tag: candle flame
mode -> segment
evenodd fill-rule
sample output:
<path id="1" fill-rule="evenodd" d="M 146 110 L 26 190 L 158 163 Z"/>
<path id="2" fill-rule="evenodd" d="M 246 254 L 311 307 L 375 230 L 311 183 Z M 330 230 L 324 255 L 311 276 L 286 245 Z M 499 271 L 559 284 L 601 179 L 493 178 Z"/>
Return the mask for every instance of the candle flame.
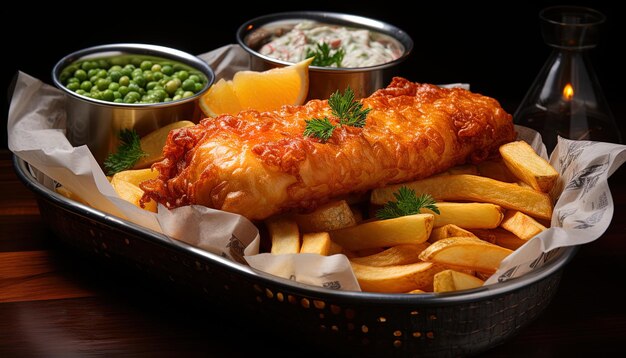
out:
<path id="1" fill-rule="evenodd" d="M 567 101 L 571 101 L 574 95 L 574 91 L 573 86 L 569 83 L 567 83 L 564 88 L 563 91 L 563 98 Z"/>

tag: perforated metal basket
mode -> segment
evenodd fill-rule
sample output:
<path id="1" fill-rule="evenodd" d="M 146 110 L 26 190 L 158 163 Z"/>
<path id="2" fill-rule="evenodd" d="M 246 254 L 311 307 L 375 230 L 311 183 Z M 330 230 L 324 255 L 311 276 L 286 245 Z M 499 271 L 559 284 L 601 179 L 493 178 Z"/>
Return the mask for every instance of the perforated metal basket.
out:
<path id="1" fill-rule="evenodd" d="M 317 344 L 332 347 L 333 352 L 343 351 L 353 356 L 458 356 L 478 353 L 503 342 L 533 320 L 546 308 L 556 292 L 563 268 L 576 252 L 576 248 L 566 248 L 549 264 L 521 278 L 460 293 L 442 294 L 382 294 L 340 291 L 307 285 L 269 275 L 190 246 L 134 224 L 65 198 L 41 184 L 30 171 L 27 163 L 14 156 L 14 167 L 19 177 L 36 195 L 42 217 L 55 234 L 67 243 L 77 248 L 109 259 L 116 264 L 125 263 L 139 270 L 192 289 L 212 301 L 229 303 L 267 317 L 267 325 L 279 325 L 290 331 L 297 330 Z"/>

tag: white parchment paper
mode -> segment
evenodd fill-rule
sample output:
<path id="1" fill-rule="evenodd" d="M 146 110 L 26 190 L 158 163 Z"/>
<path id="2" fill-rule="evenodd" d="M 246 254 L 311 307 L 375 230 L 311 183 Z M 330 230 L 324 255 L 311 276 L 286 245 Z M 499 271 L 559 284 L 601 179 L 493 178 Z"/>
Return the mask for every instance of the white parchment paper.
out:
<path id="1" fill-rule="evenodd" d="M 158 214 L 140 209 L 118 197 L 86 146 L 73 148 L 65 137 L 65 99 L 62 92 L 20 72 L 11 103 L 8 121 L 9 150 L 27 162 L 39 173 L 38 179 L 54 190 L 54 182 L 60 183 L 82 198 L 91 206 L 107 213 L 120 217 L 205 250 L 278 276 L 317 286 L 348 290 L 360 290 L 345 255 L 322 256 L 310 254 L 284 255 L 259 254 L 259 232 L 253 224 L 242 216 L 196 205 L 169 210 L 160 205 Z M 505 259 L 496 273 L 484 283 L 489 284 L 510 279 L 542 266 L 554 256 L 556 248 L 582 244 L 595 240 L 608 228 L 613 212 L 613 204 L 607 182 L 608 177 L 626 160 L 626 146 L 613 144 L 560 139 L 549 161 L 561 175 L 560 181 L 563 191 L 555 207 L 551 228 L 538 235 Z M 217 79 L 230 79 L 236 71 L 248 69 L 249 56 L 238 45 L 229 45 L 199 56 L 213 68 Z M 546 151 L 537 133 L 526 128 L 517 127 L 520 138 L 525 140 L 547 159 Z"/>

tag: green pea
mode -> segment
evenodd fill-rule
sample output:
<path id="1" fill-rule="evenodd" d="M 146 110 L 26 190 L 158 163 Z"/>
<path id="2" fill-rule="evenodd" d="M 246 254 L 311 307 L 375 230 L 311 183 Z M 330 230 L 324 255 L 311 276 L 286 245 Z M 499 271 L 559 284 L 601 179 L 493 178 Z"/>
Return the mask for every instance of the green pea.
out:
<path id="1" fill-rule="evenodd" d="M 193 91 L 195 88 L 195 83 L 194 81 L 190 79 L 187 79 L 182 82 L 182 89 L 185 91 Z"/>
<path id="2" fill-rule="evenodd" d="M 91 76 L 89 79 L 90 82 L 95 83 L 96 83 L 99 78 L 96 74 L 95 76 Z"/>
<path id="3" fill-rule="evenodd" d="M 140 69 L 137 69 L 133 70 L 131 77 L 134 79 L 134 78 L 138 76 L 142 76 L 143 75 L 143 71 Z"/>
<path id="4" fill-rule="evenodd" d="M 164 78 L 164 74 L 161 72 L 153 72 L 153 80 L 155 81 L 159 81 L 163 79 Z"/>
<path id="5" fill-rule="evenodd" d="M 108 89 L 109 89 L 113 91 L 118 91 L 120 87 L 119 83 L 113 82 L 111 82 L 108 87 Z"/>
<path id="6" fill-rule="evenodd" d="M 110 71 L 109 74 L 110 77 L 112 82 L 119 82 L 120 78 L 123 76 L 121 72 L 122 71 Z"/>
<path id="7" fill-rule="evenodd" d="M 174 73 L 173 67 L 170 65 L 163 65 L 161 71 L 164 74 L 170 76 Z"/>
<path id="8" fill-rule="evenodd" d="M 83 71 L 88 71 L 94 68 L 93 66 L 92 68 L 91 62 L 87 61 L 86 61 L 81 64 L 81 69 L 85 70 Z"/>
<path id="9" fill-rule="evenodd" d="M 76 90 L 76 93 L 80 95 L 85 95 L 86 91 L 82 90 L 83 89 L 80 89 Z"/>
<path id="10" fill-rule="evenodd" d="M 151 61 L 145 60 L 146 61 L 142 61 L 140 65 L 141 69 L 145 71 L 148 70 L 150 70 L 152 68 L 153 64 Z"/>
<path id="11" fill-rule="evenodd" d="M 81 81 L 77 78 L 76 77 L 72 77 L 67 80 L 67 84 L 74 83 L 78 83 L 79 85 Z"/>
<path id="12" fill-rule="evenodd" d="M 91 93 L 87 92 L 86 92 L 82 94 L 83 96 L 88 98 L 92 98 L 92 97 Z"/>
<path id="13" fill-rule="evenodd" d="M 121 93 L 118 91 L 113 91 L 114 98 L 117 99 L 121 99 L 122 97 Z"/>
<path id="14" fill-rule="evenodd" d="M 103 78 L 100 78 L 96 83 L 98 90 L 103 91 L 107 89 L 110 83 L 110 82 Z"/>
<path id="15" fill-rule="evenodd" d="M 87 78 L 87 72 L 84 71 L 86 70 L 79 69 L 74 72 L 74 77 L 81 81 L 81 82 L 86 80 Z"/>
<path id="16" fill-rule="evenodd" d="M 128 86 L 128 87 L 130 91 L 139 92 L 140 88 L 140 86 L 135 82 L 133 81 L 132 80 Z"/>
<path id="17" fill-rule="evenodd" d="M 189 78 L 189 73 L 187 71 L 183 70 L 177 72 L 177 77 L 182 81 L 183 81 Z"/>
<path id="18" fill-rule="evenodd" d="M 181 95 L 182 97 L 182 95 L 184 92 L 185 91 L 181 88 L 178 88 L 175 92 L 176 95 Z"/>
<path id="19" fill-rule="evenodd" d="M 91 94 L 91 98 L 98 100 L 102 100 L 103 99 L 102 94 L 101 92 L 92 92 Z"/>
<path id="20" fill-rule="evenodd" d="M 171 94 L 175 93 L 178 88 L 180 87 L 181 83 L 182 82 L 178 79 L 176 78 L 167 82 L 164 87 L 166 91 L 170 94 Z"/>
<path id="21" fill-rule="evenodd" d="M 154 90 L 153 95 L 161 101 L 162 101 L 166 98 L 168 98 L 168 96 L 164 89 L 157 89 L 159 90 Z"/>
<path id="22" fill-rule="evenodd" d="M 167 97 L 163 99 L 163 102 L 171 102 L 172 100 L 172 98 L 168 97 Z"/>
<path id="23" fill-rule="evenodd" d="M 198 83 L 198 82 L 194 84 L 194 92 L 198 93 L 198 92 L 202 91 L 203 87 L 204 89 L 204 84 L 202 83 Z"/>
<path id="24" fill-rule="evenodd" d="M 108 74 L 106 70 L 102 69 L 100 69 L 99 71 L 98 69 L 97 76 L 100 78 L 106 78 Z"/>
<path id="25" fill-rule="evenodd" d="M 130 78 L 127 76 L 122 76 L 118 81 L 121 86 L 128 86 L 130 82 Z"/>
<path id="26" fill-rule="evenodd" d="M 110 76 L 111 72 L 118 71 L 116 72 L 122 71 L 122 66 L 118 65 L 114 65 L 110 67 L 108 71 Z"/>
<path id="27" fill-rule="evenodd" d="M 132 74 L 133 69 L 129 68 L 130 65 L 127 65 L 127 66 L 123 68 L 120 72 L 121 72 L 122 76 L 125 76 L 130 77 Z"/>
<path id="28" fill-rule="evenodd" d="M 146 89 L 151 90 L 153 90 L 158 84 L 157 82 L 153 81 L 152 82 L 148 82 L 146 85 Z"/>
<path id="29" fill-rule="evenodd" d="M 107 89 L 103 92 L 102 93 L 102 99 L 108 101 L 112 101 L 115 99 L 114 92 L 111 90 Z"/>
<path id="30" fill-rule="evenodd" d="M 96 69 L 89 69 L 87 73 L 87 76 L 91 78 L 92 77 L 97 76 L 98 72 L 98 70 Z"/>
<path id="31" fill-rule="evenodd" d="M 185 91 L 182 96 L 183 98 L 187 98 L 193 96 L 194 94 L 194 92 L 189 91 Z"/>
<path id="32" fill-rule="evenodd" d="M 174 101 L 179 100 L 183 97 L 180 95 L 176 95 L 172 97 L 173 102 Z"/>
<path id="33" fill-rule="evenodd" d="M 160 64 L 155 64 L 151 67 L 151 71 L 154 72 L 160 72 L 162 68 Z"/>
<path id="34" fill-rule="evenodd" d="M 195 74 L 191 74 L 189 77 L 189 79 L 193 80 L 195 82 L 200 82 L 201 80 L 199 76 Z"/>
<path id="35" fill-rule="evenodd" d="M 129 88 L 126 86 L 120 86 L 118 90 L 121 95 L 124 96 L 129 92 Z"/>
<path id="36" fill-rule="evenodd" d="M 133 79 L 138 86 L 140 87 L 144 87 L 146 84 L 146 79 L 142 76 L 141 75 L 139 76 L 133 77 Z"/>
<path id="37" fill-rule="evenodd" d="M 97 86 L 98 85 L 93 85 L 91 89 L 90 90 L 91 93 L 99 92 L 99 90 Z"/>
<path id="38" fill-rule="evenodd" d="M 124 100 L 121 98 L 115 98 L 113 102 L 118 103 L 124 103 Z"/>
<path id="39" fill-rule="evenodd" d="M 72 82 L 67 85 L 67 88 L 72 91 L 78 91 L 76 90 L 80 89 L 80 84 L 76 82 Z"/>
<path id="40" fill-rule="evenodd" d="M 149 82 L 153 81 L 153 72 L 151 71 L 144 71 L 143 73 L 143 77 L 145 78 L 147 82 Z"/>
<path id="41" fill-rule="evenodd" d="M 92 82 L 88 81 L 83 81 L 80 86 L 81 89 L 85 91 L 87 91 L 91 90 L 92 86 Z"/>

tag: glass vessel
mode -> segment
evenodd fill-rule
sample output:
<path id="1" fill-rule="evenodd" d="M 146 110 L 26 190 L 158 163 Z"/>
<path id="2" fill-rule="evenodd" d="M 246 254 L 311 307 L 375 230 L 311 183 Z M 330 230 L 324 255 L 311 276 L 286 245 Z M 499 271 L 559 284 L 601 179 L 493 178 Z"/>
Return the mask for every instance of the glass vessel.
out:
<path id="1" fill-rule="evenodd" d="M 605 15 L 595 10 L 583 7 L 567 6 L 557 6 L 544 9 L 540 12 L 543 40 L 554 49 L 514 115 L 515 123 L 537 130 L 541 134 L 549 154 L 553 150 L 557 142 L 557 135 L 576 140 L 589 140 L 621 143 L 621 137 L 610 109 L 598 81 L 588 56 L 588 52 L 597 45 L 600 25 L 605 21 Z"/>

